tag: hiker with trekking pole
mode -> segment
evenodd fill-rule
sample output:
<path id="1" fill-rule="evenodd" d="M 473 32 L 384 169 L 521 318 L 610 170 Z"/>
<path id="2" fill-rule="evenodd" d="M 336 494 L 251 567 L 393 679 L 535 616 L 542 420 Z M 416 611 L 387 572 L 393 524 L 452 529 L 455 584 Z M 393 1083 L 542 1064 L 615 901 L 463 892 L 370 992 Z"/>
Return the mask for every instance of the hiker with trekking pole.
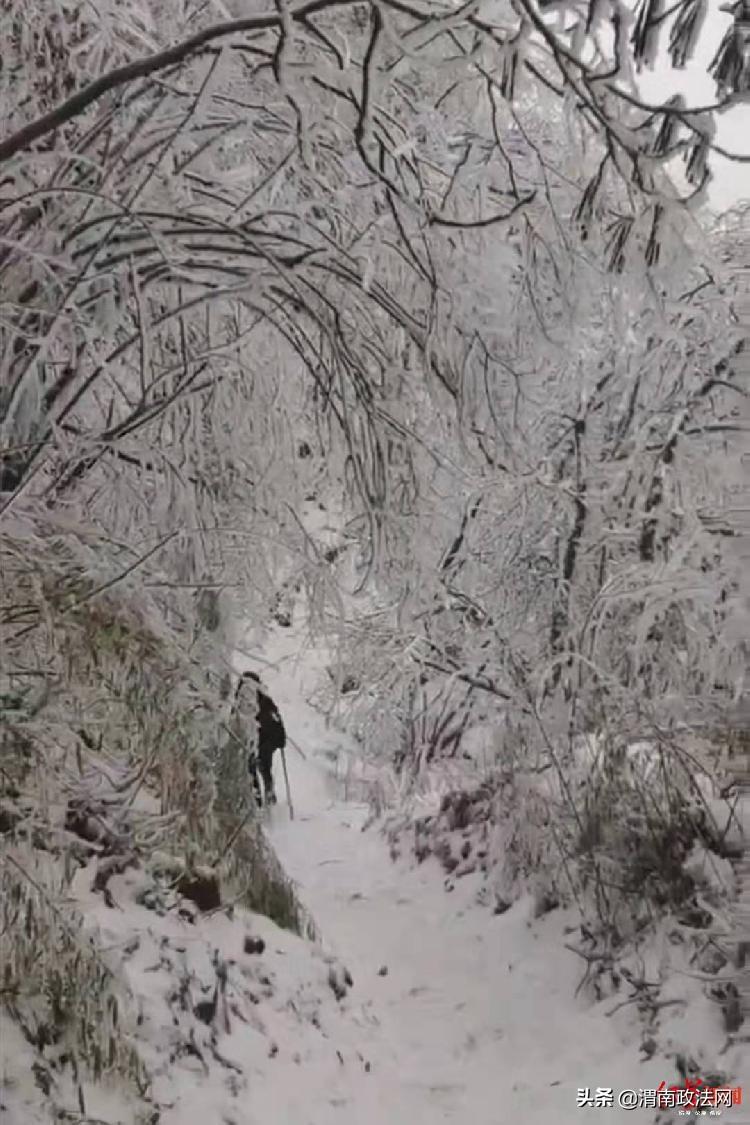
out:
<path id="1" fill-rule="evenodd" d="M 281 753 L 290 817 L 294 817 L 286 763 L 285 749 L 287 741 L 287 734 L 277 706 L 266 690 L 257 674 L 249 670 L 240 675 L 232 707 L 231 725 L 238 726 L 238 719 L 244 718 L 246 722 L 254 714 L 257 728 L 256 748 L 250 751 L 248 758 L 248 769 L 252 782 L 255 798 L 259 807 L 277 804 L 272 772 L 273 756 L 278 749 Z"/>

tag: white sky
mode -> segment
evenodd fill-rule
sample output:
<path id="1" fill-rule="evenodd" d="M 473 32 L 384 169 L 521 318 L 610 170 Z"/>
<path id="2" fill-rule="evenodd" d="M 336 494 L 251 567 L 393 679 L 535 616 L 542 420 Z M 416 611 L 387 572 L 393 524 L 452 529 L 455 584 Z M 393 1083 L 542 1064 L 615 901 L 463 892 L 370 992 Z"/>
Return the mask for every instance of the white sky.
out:
<path id="1" fill-rule="evenodd" d="M 714 103 L 716 99 L 715 83 L 705 70 L 714 56 L 731 16 L 721 11 L 719 0 L 707 0 L 708 11 L 705 24 L 694 59 L 681 71 L 674 70 L 667 60 L 650 72 L 644 72 L 640 78 L 641 91 L 644 97 L 655 102 L 664 100 L 676 92 L 683 93 L 689 107 Z M 744 103 L 717 118 L 716 142 L 728 150 L 743 154 L 749 163 L 732 162 L 713 153 L 711 160 L 713 179 L 708 192 L 708 204 L 714 211 L 722 211 L 743 200 L 750 202 L 750 104 Z"/>

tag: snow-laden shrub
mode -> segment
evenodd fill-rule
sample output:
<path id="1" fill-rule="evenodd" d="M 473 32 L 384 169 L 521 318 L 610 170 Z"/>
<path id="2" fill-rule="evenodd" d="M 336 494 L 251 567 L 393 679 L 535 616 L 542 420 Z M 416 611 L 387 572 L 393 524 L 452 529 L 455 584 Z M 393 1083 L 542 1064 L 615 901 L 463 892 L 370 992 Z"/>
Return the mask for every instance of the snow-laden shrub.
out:
<path id="1" fill-rule="evenodd" d="M 3 920 L 0 942 L 3 1003 L 12 1018 L 18 1023 L 27 1041 L 56 1067 L 67 1061 L 76 1073 L 79 1064 L 96 1080 L 114 1072 L 134 1082 L 143 1091 L 146 1082 L 145 1073 L 134 1045 L 133 1034 L 135 1026 L 126 990 L 83 927 L 81 918 L 65 906 L 62 888 L 48 869 L 46 875 L 39 870 L 38 855 L 29 849 L 19 855 L 6 854 L 0 869 L 0 892 Z"/>
<path id="2" fill-rule="evenodd" d="M 399 792 L 382 824 L 395 854 L 410 853 L 420 862 L 434 857 L 452 879 L 481 872 L 487 885 L 481 896 L 499 911 L 531 892 L 540 914 L 558 905 L 576 905 L 591 928 L 618 942 L 667 913 L 686 919 L 688 925 L 706 927 L 725 912 L 734 890 L 729 860 L 743 848 L 741 827 L 733 823 L 731 794 L 725 792 L 728 778 L 721 773 L 720 757 L 738 733 L 718 730 L 700 739 L 686 730 L 677 734 L 638 740 L 602 733 L 574 739 L 566 749 L 551 748 L 549 758 L 531 769 L 529 748 L 506 741 L 504 762 L 480 775 L 471 764 L 435 765 Z"/>
<path id="3" fill-rule="evenodd" d="M 484 769 L 498 780 L 492 863 L 509 895 L 525 882 L 546 884 L 593 906 L 606 920 L 625 912 L 639 895 L 669 908 L 689 889 L 681 874 L 685 851 L 705 810 L 695 807 L 698 769 L 685 750 L 693 731 L 738 728 L 737 707 L 746 693 L 748 662 L 745 516 L 742 504 L 742 415 L 748 387 L 740 325 L 747 287 L 740 244 L 716 230 L 710 245 L 697 228 L 689 232 L 668 268 L 607 274 L 599 245 L 555 232 L 537 215 L 531 223 L 546 249 L 494 290 L 500 295 L 480 334 L 475 371 L 467 361 L 460 421 L 425 410 L 420 437 L 452 458 L 418 465 L 428 481 L 401 520 L 401 571 L 380 577 L 380 615 L 350 621 L 341 664 L 367 670 L 367 688 L 345 701 L 369 751 L 398 764 L 419 792 L 425 771 L 463 760 L 471 730 L 482 724 L 496 734 Z M 656 746 L 657 768 L 631 761 L 626 748 L 644 739 Z M 597 764 L 580 760 L 577 744 L 585 732 L 595 732 L 601 752 Z M 429 832 L 450 831 L 434 821 Z M 484 267 L 489 252 L 476 248 Z M 515 301 L 503 311 L 502 295 Z"/>
<path id="4" fill-rule="evenodd" d="M 186 871 L 208 866 L 221 886 L 221 902 L 243 904 L 300 933 L 305 924 L 292 889 L 254 817 L 244 752 L 230 746 L 224 721 L 220 686 L 204 644 L 199 668 L 188 655 L 180 628 L 167 623 L 166 607 L 147 595 L 143 573 L 129 581 L 124 563 L 106 540 L 48 517 L 17 521 L 0 539 L 0 648 L 3 658 L 0 687 L 0 999 L 39 1051 L 51 1047 L 96 1076 L 108 1069 L 142 1081 L 125 1017 L 128 1001 L 97 945 L 96 935 L 85 934 L 68 892 L 78 867 L 97 861 L 93 890 L 106 894 L 109 874 L 144 862 L 157 848 L 180 857 Z M 171 621 L 179 623 L 178 607 L 171 606 Z M 248 800 L 236 802 L 245 787 Z"/>

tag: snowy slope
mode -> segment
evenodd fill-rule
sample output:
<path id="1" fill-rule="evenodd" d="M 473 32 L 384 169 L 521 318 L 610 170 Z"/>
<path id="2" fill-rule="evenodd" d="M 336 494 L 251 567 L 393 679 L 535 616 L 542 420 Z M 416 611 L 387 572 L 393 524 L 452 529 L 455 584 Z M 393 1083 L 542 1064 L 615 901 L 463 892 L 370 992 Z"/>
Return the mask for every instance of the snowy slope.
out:
<path id="1" fill-rule="evenodd" d="M 399 1111 L 371 1118 L 372 1106 L 357 1108 L 354 1119 L 385 1125 L 391 1121 L 470 1121 L 481 1125 L 569 1123 L 598 1118 L 604 1109 L 577 1107 L 577 1088 L 647 1089 L 677 1081 L 674 1064 L 658 1054 L 644 1062 L 639 1053 L 642 1032 L 635 1004 L 619 1006 L 620 994 L 596 1004 L 578 991 L 584 963 L 564 946 L 578 919 L 560 910 L 534 921 L 530 902 L 521 902 L 499 917 L 477 903 L 478 876 L 458 880 L 447 895 L 439 866 L 431 861 L 416 867 L 392 862 L 384 839 L 376 830 L 362 831 L 368 820 L 367 804 L 343 800 L 328 768 L 333 751 L 352 749 L 303 702 L 325 654 L 301 650 L 294 634 L 286 632 L 266 646 L 264 676 L 280 706 L 293 739 L 307 754 L 306 761 L 292 748 L 287 757 L 295 817 L 281 804 L 272 810 L 271 836 L 284 866 L 313 912 L 326 942 L 351 968 L 359 1011 L 369 1013 L 370 1052 L 398 1069 L 398 1084 L 389 1092 Z M 716 1012 L 695 981 L 675 975 L 662 989 L 661 1043 L 689 1052 L 698 1061 L 712 1059 L 718 1034 Z M 747 1051 L 736 1047 L 723 1062 L 725 1069 L 749 1073 Z M 322 1106 L 308 1118 L 320 1125 L 339 1120 Z M 607 1108 L 606 1121 L 632 1120 L 631 1110 Z M 653 951 L 654 967 L 668 955 L 668 942 Z M 741 1121 L 740 1111 L 724 1111 L 724 1120 Z M 635 1115 L 653 1121 L 653 1111 L 642 1109 Z"/>
<path id="2" fill-rule="evenodd" d="M 268 829 L 277 853 L 317 922 L 323 945 L 303 940 L 242 909 L 202 914 L 177 899 L 160 911 L 143 904 L 149 873 L 137 867 L 109 879 L 110 904 L 92 890 L 95 860 L 76 874 L 73 895 L 104 957 L 129 988 L 138 1049 L 152 1077 L 144 1096 L 83 1080 L 79 1089 L 35 1053 L 5 1016 L 0 1017 L 0 1118 L 11 1125 L 35 1125 L 54 1120 L 120 1125 L 426 1125 L 450 1122 L 484 1125 L 570 1125 L 586 1120 L 653 1122 L 654 1111 L 577 1107 L 578 1088 L 646 1089 L 678 1080 L 672 1056 L 679 1050 L 710 1071 L 719 1068 L 741 1080 L 750 1073 L 748 1046 L 739 1042 L 724 1052 L 717 1007 L 704 995 L 703 984 L 667 931 L 643 953 L 643 977 L 660 980 L 658 1050 L 642 1062 L 643 1027 L 625 986 L 597 1003 L 579 986 L 585 965 L 565 944 L 576 944 L 577 917 L 558 909 L 537 920 L 527 899 L 498 916 L 480 902 L 480 875 L 456 879 L 447 894 L 441 867 L 430 858 L 421 865 L 393 862 L 384 836 L 372 826 L 353 746 L 307 703 L 327 654 L 303 648 L 298 631 L 287 628 L 247 648 L 263 654 L 262 674 L 279 704 L 294 744 L 286 751 L 295 818 L 287 806 L 281 762 L 275 763 L 280 804 L 270 810 Z M 745 1107 L 721 1115 L 735 1125 L 749 1120 Z M 214 1009 L 219 965 L 227 981 Z M 246 949 L 246 937 L 263 940 L 261 949 Z"/>

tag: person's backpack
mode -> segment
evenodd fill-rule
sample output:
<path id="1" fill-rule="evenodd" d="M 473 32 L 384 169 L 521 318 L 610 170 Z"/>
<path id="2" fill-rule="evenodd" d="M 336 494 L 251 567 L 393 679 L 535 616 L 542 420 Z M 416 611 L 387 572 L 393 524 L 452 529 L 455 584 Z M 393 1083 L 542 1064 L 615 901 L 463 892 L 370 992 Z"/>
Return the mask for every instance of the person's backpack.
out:
<path id="1" fill-rule="evenodd" d="M 259 754 L 270 754 L 285 747 L 286 743 L 286 731 L 278 709 L 275 703 L 265 690 L 258 675 L 252 671 L 243 674 L 242 680 L 252 680 L 256 686 L 257 707 L 258 745 Z"/>

